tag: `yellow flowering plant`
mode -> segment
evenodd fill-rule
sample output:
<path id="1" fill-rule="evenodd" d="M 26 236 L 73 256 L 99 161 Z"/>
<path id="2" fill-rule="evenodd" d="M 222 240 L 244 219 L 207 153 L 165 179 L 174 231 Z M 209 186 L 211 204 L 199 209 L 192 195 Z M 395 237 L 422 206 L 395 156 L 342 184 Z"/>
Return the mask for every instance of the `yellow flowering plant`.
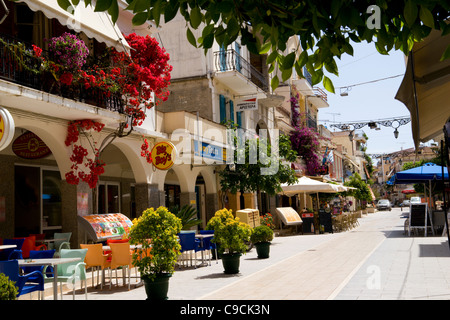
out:
<path id="1" fill-rule="evenodd" d="M 210 219 L 207 225 L 207 230 L 214 230 L 214 241 L 218 246 L 218 251 L 221 253 L 245 253 L 247 249 L 246 242 L 250 241 L 251 229 L 249 225 L 239 221 L 239 218 L 233 216 L 232 211 L 224 208 L 216 212 L 214 217 Z"/>
<path id="2" fill-rule="evenodd" d="M 179 255 L 181 247 L 178 241 L 177 236 L 181 229 L 181 220 L 178 218 L 165 207 L 160 207 L 155 210 L 151 208 L 146 209 L 140 217 L 134 220 L 129 234 L 130 244 L 142 246 L 134 250 L 133 255 L 133 264 L 137 266 L 142 277 L 151 281 L 155 278 L 157 274 L 172 274 Z"/>

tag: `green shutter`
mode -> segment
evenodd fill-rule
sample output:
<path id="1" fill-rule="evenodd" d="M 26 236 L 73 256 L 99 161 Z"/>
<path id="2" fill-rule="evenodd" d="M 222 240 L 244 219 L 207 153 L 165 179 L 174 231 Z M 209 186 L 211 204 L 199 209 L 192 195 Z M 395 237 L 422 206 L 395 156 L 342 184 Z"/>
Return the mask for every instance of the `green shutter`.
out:
<path id="1" fill-rule="evenodd" d="M 234 121 L 234 104 L 232 100 L 229 101 L 230 105 L 230 118 L 233 123 Z"/>
<path id="2" fill-rule="evenodd" d="M 238 127 L 241 128 L 242 128 L 242 111 L 238 111 L 237 113 L 236 111 L 237 123 Z"/>
<path id="3" fill-rule="evenodd" d="M 225 123 L 227 119 L 226 118 L 226 104 L 225 97 L 222 95 L 219 96 L 220 104 L 220 121 L 221 123 Z"/>

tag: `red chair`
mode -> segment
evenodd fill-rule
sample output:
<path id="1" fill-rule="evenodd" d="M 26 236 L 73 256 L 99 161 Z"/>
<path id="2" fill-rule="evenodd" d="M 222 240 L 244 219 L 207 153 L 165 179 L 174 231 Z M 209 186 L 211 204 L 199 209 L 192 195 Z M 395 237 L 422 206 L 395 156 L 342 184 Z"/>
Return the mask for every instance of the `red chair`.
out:
<path id="1" fill-rule="evenodd" d="M 36 237 L 34 236 L 27 236 L 29 237 L 21 238 L 13 238 L 16 239 L 24 239 L 24 242 L 22 246 L 22 256 L 25 260 L 26 259 L 29 257 L 30 253 L 30 251 L 47 250 L 47 248 L 45 244 L 40 245 L 36 246 Z"/>

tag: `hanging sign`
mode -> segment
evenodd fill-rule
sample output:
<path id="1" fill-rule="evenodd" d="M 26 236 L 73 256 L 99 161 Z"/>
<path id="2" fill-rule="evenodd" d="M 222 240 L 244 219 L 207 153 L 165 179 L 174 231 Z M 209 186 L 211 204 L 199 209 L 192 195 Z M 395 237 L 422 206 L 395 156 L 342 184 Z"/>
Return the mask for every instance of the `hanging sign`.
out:
<path id="1" fill-rule="evenodd" d="M 174 163 L 175 158 L 176 154 L 176 148 L 172 143 L 168 142 L 160 142 L 155 144 L 151 151 L 152 162 L 153 166 L 160 170 L 167 170 L 171 168 Z"/>
<path id="2" fill-rule="evenodd" d="M 4 108 L 0 107 L 0 151 L 6 148 L 11 142 L 14 136 L 15 128 L 14 120 L 9 111 Z"/>
<path id="3" fill-rule="evenodd" d="M 47 145 L 35 134 L 31 131 L 27 131 L 16 139 L 13 143 L 12 148 L 14 153 L 18 156 L 25 159 L 38 159 L 43 158 L 52 153 L 51 152 Z"/>
<path id="4" fill-rule="evenodd" d="M 258 106 L 257 99 L 256 97 L 254 98 L 239 100 L 236 103 L 236 110 L 237 112 L 254 110 L 258 110 Z"/>

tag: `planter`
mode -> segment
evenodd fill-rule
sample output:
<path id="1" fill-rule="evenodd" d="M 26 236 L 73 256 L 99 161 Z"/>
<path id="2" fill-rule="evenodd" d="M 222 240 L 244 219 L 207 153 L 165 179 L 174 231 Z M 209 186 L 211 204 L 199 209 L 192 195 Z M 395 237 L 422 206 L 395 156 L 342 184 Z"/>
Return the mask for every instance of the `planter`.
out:
<path id="1" fill-rule="evenodd" d="M 152 281 L 146 277 L 142 277 L 145 286 L 145 290 L 147 295 L 147 300 L 166 300 L 168 299 L 167 295 L 169 287 L 169 280 L 172 275 L 169 273 L 163 273 L 161 274 L 157 274 L 155 279 Z"/>
<path id="2" fill-rule="evenodd" d="M 224 269 L 224 273 L 227 274 L 234 274 L 239 273 L 240 258 L 241 254 L 242 253 L 228 254 L 224 254 L 226 253 L 222 254 L 222 262 Z"/>
<path id="3" fill-rule="evenodd" d="M 269 242 L 260 242 L 254 244 L 256 248 L 258 258 L 261 259 L 269 258 L 270 246 L 271 243 Z"/>

